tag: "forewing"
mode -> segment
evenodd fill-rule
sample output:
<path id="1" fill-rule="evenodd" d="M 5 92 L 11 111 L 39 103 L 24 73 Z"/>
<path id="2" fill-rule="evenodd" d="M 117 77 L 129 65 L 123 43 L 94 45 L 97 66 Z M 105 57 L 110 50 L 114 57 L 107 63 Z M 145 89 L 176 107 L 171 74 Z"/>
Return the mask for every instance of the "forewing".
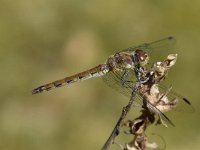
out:
<path id="1" fill-rule="evenodd" d="M 140 45 L 136 46 L 133 46 L 123 50 L 121 51 L 128 52 L 132 52 L 138 49 L 140 49 L 146 51 L 152 51 L 156 50 L 155 51 L 159 50 L 164 51 L 170 50 L 174 45 L 176 41 L 176 39 L 174 37 L 170 36 L 159 40 L 148 43 L 144 43 Z"/>

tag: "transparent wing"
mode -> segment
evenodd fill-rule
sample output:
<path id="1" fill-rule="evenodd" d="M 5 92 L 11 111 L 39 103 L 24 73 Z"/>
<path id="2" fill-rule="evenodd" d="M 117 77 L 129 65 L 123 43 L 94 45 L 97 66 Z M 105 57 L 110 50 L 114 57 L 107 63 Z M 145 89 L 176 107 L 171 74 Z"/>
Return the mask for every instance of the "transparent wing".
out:
<path id="1" fill-rule="evenodd" d="M 148 43 L 144 43 L 140 45 L 136 46 L 133 46 L 123 50 L 121 51 L 128 52 L 132 52 L 136 50 L 137 49 L 139 49 L 147 51 L 151 51 L 154 50 L 152 51 L 156 50 L 157 52 L 157 50 L 161 51 L 159 50 L 164 51 L 169 50 L 175 45 L 176 39 L 174 37 L 170 36 L 153 42 Z"/>
<path id="2" fill-rule="evenodd" d="M 134 75 L 130 75 L 131 74 L 133 73 L 129 72 L 129 76 L 128 75 L 127 82 L 123 83 L 122 79 L 124 72 L 118 71 L 111 71 L 109 72 L 105 75 L 102 78 L 105 83 L 110 87 L 122 94 L 130 98 L 131 97 L 132 89 L 136 81 L 136 80 Z"/>
<path id="3" fill-rule="evenodd" d="M 170 90 L 170 91 L 167 95 L 167 96 L 171 101 L 175 99 L 178 99 L 178 103 L 176 107 L 177 108 L 174 108 L 175 111 L 182 112 L 191 113 L 195 112 L 195 110 L 190 101 L 186 98 L 180 94 L 172 90 Z M 159 89 L 162 93 L 166 91 L 168 91 L 166 90 L 170 88 L 165 86 L 166 85 L 160 84 L 159 85 Z"/>
<path id="4" fill-rule="evenodd" d="M 124 83 L 122 79 L 124 72 L 118 71 L 111 71 L 102 77 L 104 82 L 110 87 L 116 90 L 122 94 L 128 97 L 129 99 L 131 96 L 132 90 L 136 80 L 135 77 L 134 72 L 129 72 L 129 75 Z M 175 126 L 174 125 L 169 118 L 158 109 L 152 105 L 152 104 L 147 101 L 146 100 L 147 106 L 148 108 L 161 117 L 161 119 L 170 124 L 173 126 Z M 138 94 L 136 94 L 136 97 L 134 101 L 134 105 L 142 107 L 143 103 L 143 98 Z"/>

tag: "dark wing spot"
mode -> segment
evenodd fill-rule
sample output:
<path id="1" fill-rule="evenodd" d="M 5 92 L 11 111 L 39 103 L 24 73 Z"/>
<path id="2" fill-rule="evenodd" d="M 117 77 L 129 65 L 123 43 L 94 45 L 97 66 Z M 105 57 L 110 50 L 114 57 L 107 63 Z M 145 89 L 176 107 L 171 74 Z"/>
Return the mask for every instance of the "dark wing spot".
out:
<path id="1" fill-rule="evenodd" d="M 187 104 L 191 105 L 191 103 L 188 99 L 184 98 L 183 99 Z"/>
<path id="2" fill-rule="evenodd" d="M 173 38 L 175 37 L 172 36 L 168 37 L 168 39 L 175 39 Z"/>

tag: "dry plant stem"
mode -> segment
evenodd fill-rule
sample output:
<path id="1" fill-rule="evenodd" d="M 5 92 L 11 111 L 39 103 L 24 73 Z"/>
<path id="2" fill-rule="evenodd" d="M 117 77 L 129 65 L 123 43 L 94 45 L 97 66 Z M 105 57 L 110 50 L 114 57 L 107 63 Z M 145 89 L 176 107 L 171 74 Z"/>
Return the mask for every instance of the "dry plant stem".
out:
<path id="1" fill-rule="evenodd" d="M 119 135 L 121 127 L 122 126 L 127 115 L 131 109 L 132 106 L 135 98 L 136 96 L 137 91 L 139 83 L 136 83 L 134 87 L 132 92 L 131 97 L 128 104 L 124 107 L 123 107 L 121 115 L 111 134 L 110 136 L 104 145 L 101 150 L 108 150 L 111 145 L 112 144 L 113 144 L 115 137 Z"/>

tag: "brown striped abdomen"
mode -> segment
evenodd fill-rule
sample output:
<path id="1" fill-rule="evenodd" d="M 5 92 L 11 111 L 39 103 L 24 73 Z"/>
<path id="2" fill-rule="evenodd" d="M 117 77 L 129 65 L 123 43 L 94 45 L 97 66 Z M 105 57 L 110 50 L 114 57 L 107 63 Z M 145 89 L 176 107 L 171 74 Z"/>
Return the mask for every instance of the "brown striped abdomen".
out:
<path id="1" fill-rule="evenodd" d="M 54 88 L 60 87 L 66 85 L 66 84 L 70 84 L 76 82 L 89 79 L 95 77 L 99 77 L 107 73 L 109 70 L 106 64 L 103 64 L 99 65 L 93 68 L 83 72 L 76 74 L 72 76 L 67 77 L 63 79 L 52 82 L 38 87 L 32 90 L 32 94 L 35 94 L 40 93 L 46 91 L 52 90 Z"/>

